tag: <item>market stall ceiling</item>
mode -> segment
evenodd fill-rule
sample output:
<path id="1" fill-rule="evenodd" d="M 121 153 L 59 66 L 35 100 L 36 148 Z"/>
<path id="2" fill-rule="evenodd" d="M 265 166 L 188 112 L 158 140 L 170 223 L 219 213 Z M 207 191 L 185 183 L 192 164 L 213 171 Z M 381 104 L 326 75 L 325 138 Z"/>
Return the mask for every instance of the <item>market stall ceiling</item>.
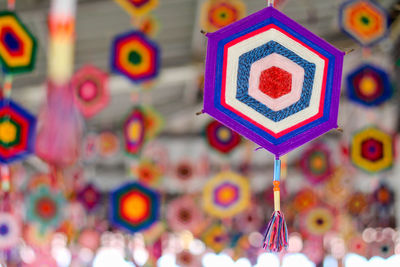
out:
<path id="1" fill-rule="evenodd" d="M 160 44 L 162 52 L 162 67 L 163 73 L 168 73 L 168 77 L 161 78 L 155 89 L 150 92 L 151 104 L 160 108 L 160 111 L 168 116 L 178 116 L 182 111 L 186 114 L 194 114 L 201 106 L 201 99 L 188 96 L 186 90 L 196 83 L 198 78 L 195 74 L 197 69 L 202 68 L 201 64 L 204 59 L 205 37 L 201 34 L 197 19 L 202 0 L 159 0 L 160 4 L 154 13 L 160 22 L 161 29 L 155 40 Z M 109 71 L 110 44 L 115 35 L 133 29 L 131 18 L 121 7 L 111 0 L 79 0 L 77 12 L 77 28 L 75 62 L 75 70 L 87 63 L 90 63 Z M 17 0 L 17 11 L 22 19 L 37 37 L 39 42 L 39 52 L 34 72 L 16 77 L 14 85 L 13 97 L 21 102 L 34 112 L 37 112 L 39 105 L 43 100 L 44 92 L 43 85 L 46 80 L 47 22 L 47 16 L 50 0 Z M 303 25 L 343 50 L 348 49 L 356 45 L 350 40 L 340 33 L 337 25 L 338 9 L 341 0 L 287 0 L 284 12 Z M 125 78 L 114 76 L 112 81 L 111 92 L 113 99 L 109 108 L 90 122 L 94 125 L 117 124 L 121 121 L 131 105 L 128 95 L 132 92 L 134 85 L 130 84 Z M 252 13 L 266 6 L 266 0 L 243 0 L 247 3 L 248 13 Z M 388 7 L 395 1 L 391 0 L 385 0 L 381 3 Z M 0 6 L 6 7 L 6 0 L 0 0 Z M 188 76 L 182 77 L 182 69 L 186 69 Z M 169 82 L 164 83 L 165 79 Z"/>
<path id="2" fill-rule="evenodd" d="M 104 69 L 108 69 L 109 54 L 111 41 L 116 34 L 133 29 L 131 18 L 121 7 L 111 0 L 82 0 L 78 2 L 77 17 L 77 32 L 75 64 L 77 68 L 86 63 L 90 62 Z M 198 26 L 195 20 L 200 0 L 161 0 L 160 5 L 154 12 L 161 25 L 161 31 L 156 39 L 161 46 L 162 52 L 163 66 L 167 67 L 190 63 L 193 59 L 192 39 L 201 37 Z M 38 83 L 42 83 L 45 78 L 47 61 L 46 62 L 47 39 L 47 16 L 49 1 L 37 0 L 17 0 L 17 9 L 22 19 L 36 35 L 39 41 L 39 54 L 35 72 L 18 78 L 15 83 L 15 87 L 21 87 Z M 289 1 L 285 8 L 285 12 L 298 21 L 318 34 L 322 34 L 330 39 L 338 34 L 335 25 L 335 12 L 331 12 L 337 5 L 337 1 L 327 0 L 322 1 L 308 0 Z M 255 12 L 265 6 L 265 0 L 246 0 L 249 13 Z M 5 0 L 0 0 L 1 6 L 6 7 Z"/>

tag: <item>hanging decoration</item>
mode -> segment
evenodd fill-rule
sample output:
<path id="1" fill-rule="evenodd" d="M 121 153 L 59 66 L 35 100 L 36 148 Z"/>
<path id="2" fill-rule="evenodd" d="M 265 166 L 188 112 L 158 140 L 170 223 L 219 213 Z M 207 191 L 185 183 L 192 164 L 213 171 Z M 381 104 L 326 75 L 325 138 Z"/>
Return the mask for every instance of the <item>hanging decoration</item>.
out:
<path id="1" fill-rule="evenodd" d="M 182 250 L 181 252 L 176 255 L 176 263 L 180 266 L 200 267 L 203 266 L 201 260 L 201 255 L 198 255 L 193 253 L 189 250 Z"/>
<path id="2" fill-rule="evenodd" d="M 179 231 L 187 230 L 193 233 L 198 233 L 202 228 L 204 221 L 204 216 L 201 210 L 194 200 L 192 196 L 185 196 L 174 199 L 168 205 L 166 213 L 166 219 L 169 227 L 174 231 L 181 232 Z"/>
<path id="3" fill-rule="evenodd" d="M 0 101 L 0 163 L 11 163 L 24 158 L 34 152 L 34 142 L 36 127 L 36 120 L 34 116 L 14 102 L 10 99 L 6 100 Z"/>
<path id="4" fill-rule="evenodd" d="M 123 129 L 123 132 L 125 144 L 125 150 L 128 154 L 132 155 L 136 155 L 140 152 L 145 141 L 145 135 L 146 131 L 145 124 L 145 116 L 142 110 L 138 108 L 134 108 L 128 117 L 125 121 Z"/>
<path id="5" fill-rule="evenodd" d="M 29 72 L 34 69 L 37 49 L 37 42 L 35 38 L 14 12 L 8 11 L 0 11 L 0 60 L 4 71 L 8 74 L 13 74 Z"/>
<path id="6" fill-rule="evenodd" d="M 160 0 L 115 0 L 122 8 L 132 16 L 135 17 L 142 16 L 147 14 L 158 6 L 158 1 Z"/>
<path id="7" fill-rule="evenodd" d="M 389 168 L 393 165 L 394 156 L 393 143 L 392 137 L 390 135 L 375 127 L 371 126 L 363 129 L 354 134 L 351 143 L 350 151 L 351 159 L 354 165 L 359 168 L 367 172 L 372 173 L 377 173 L 385 170 Z"/>
<path id="8" fill-rule="evenodd" d="M 82 205 L 87 211 L 91 211 L 95 209 L 100 203 L 101 199 L 101 193 L 92 183 L 86 185 L 83 189 L 78 192 L 77 197 L 77 198 Z"/>
<path id="9" fill-rule="evenodd" d="M 205 86 L 204 111 L 231 128 L 269 151 L 278 157 L 332 129 L 337 127 L 337 117 L 340 92 L 341 73 L 344 54 L 273 8 L 269 7 L 242 20 L 240 24 L 229 26 L 222 31 L 208 34 L 208 47 Z M 279 83 L 273 84 L 277 78 Z M 251 30 L 244 31 L 251 26 Z"/>
<path id="10" fill-rule="evenodd" d="M 312 208 L 316 206 L 318 203 L 318 198 L 316 194 L 313 190 L 308 188 L 304 188 L 296 193 L 293 200 L 293 205 L 296 211 L 298 212 L 302 212 L 307 211 Z"/>
<path id="11" fill-rule="evenodd" d="M 369 204 L 368 202 L 368 198 L 366 194 L 359 192 L 354 192 L 349 198 L 347 204 L 347 209 L 349 214 L 353 216 L 359 216 L 363 214 L 367 209 Z"/>
<path id="12" fill-rule="evenodd" d="M 217 253 L 221 252 L 224 249 L 228 246 L 229 242 L 229 234 L 227 230 L 223 225 L 219 224 L 215 224 L 209 227 L 208 227 L 204 234 L 202 238 L 207 247 L 211 248 L 213 250 Z"/>
<path id="13" fill-rule="evenodd" d="M 334 229 L 335 225 L 335 215 L 332 209 L 327 207 L 319 206 L 310 210 L 301 217 L 303 218 L 302 225 L 303 233 L 306 235 L 318 236 L 322 236 L 328 232 Z"/>
<path id="14" fill-rule="evenodd" d="M 373 197 L 375 201 L 375 203 L 377 203 L 379 207 L 383 208 L 387 208 L 391 207 L 394 203 L 394 192 L 385 184 L 383 183 L 379 185 L 379 186 L 373 193 Z"/>
<path id="15" fill-rule="evenodd" d="M 71 80 L 74 98 L 76 104 L 81 113 L 86 117 L 89 118 L 95 115 L 105 108 L 108 104 L 110 99 L 109 93 L 108 82 L 108 75 L 104 72 L 96 67 L 92 65 L 85 65 L 77 71 L 74 75 Z"/>
<path id="16" fill-rule="evenodd" d="M 160 66 L 160 54 L 158 46 L 156 43 L 150 40 L 142 33 L 138 31 L 130 31 L 116 36 L 112 44 L 111 57 L 111 68 L 113 72 L 120 74 L 131 80 L 133 83 L 138 83 L 154 79 L 158 74 Z"/>
<path id="17" fill-rule="evenodd" d="M 35 154 L 51 165 L 59 168 L 73 165 L 79 158 L 82 141 L 82 122 L 78 111 L 75 106 L 73 98 L 73 93 L 69 84 L 59 85 L 49 83 L 47 89 L 49 93 L 47 95 L 47 102 L 38 117 L 38 128 L 35 146 Z"/>
<path id="18" fill-rule="evenodd" d="M 110 218 L 113 224 L 132 233 L 144 230 L 148 228 L 159 219 L 160 207 L 160 197 L 157 192 L 139 183 L 128 183 L 111 192 L 110 201 Z"/>
<path id="19" fill-rule="evenodd" d="M 388 33 L 388 16 L 384 8 L 383 8 L 374 1 L 368 0 L 350 0 L 343 3 L 340 7 L 340 16 L 339 20 L 341 29 L 347 34 L 363 46 L 366 47 L 372 46 L 385 38 Z"/>
<path id="20" fill-rule="evenodd" d="M 182 182 L 186 182 L 192 180 L 195 176 L 194 177 L 195 172 L 195 168 L 191 162 L 189 160 L 185 159 L 180 161 L 176 164 L 176 165 L 174 169 L 174 176 L 179 180 Z"/>
<path id="21" fill-rule="evenodd" d="M 63 0 L 51 0 L 48 22 L 49 29 L 48 60 L 48 69 L 47 100 L 43 107 L 39 116 L 39 127 L 36 140 L 35 149 L 37 155 L 56 169 L 74 164 L 78 160 L 82 142 L 82 123 L 80 115 L 75 105 L 70 79 L 72 75 L 74 67 L 74 53 L 76 0 L 65 1 Z"/>
<path id="22" fill-rule="evenodd" d="M 280 208 L 280 173 L 281 163 L 279 157 L 323 134 L 332 129 L 337 128 L 337 120 L 344 53 L 329 44 L 280 12 L 273 7 L 274 1 L 268 0 L 268 7 L 218 31 L 206 34 L 208 41 L 206 64 L 203 112 L 207 113 L 236 132 L 251 140 L 275 155 L 274 188 L 274 211 L 265 234 L 264 247 L 269 251 L 279 252 L 288 246 L 286 224 Z"/>
<path id="23" fill-rule="evenodd" d="M 378 106 L 384 103 L 392 97 L 393 92 L 389 76 L 386 71 L 376 66 L 369 64 L 362 64 L 350 73 L 347 77 L 347 93 L 350 100 L 356 103 L 369 107 L 373 107 Z"/>
<path id="24" fill-rule="evenodd" d="M 203 207 L 206 212 L 217 218 L 230 218 L 245 210 L 248 206 L 250 201 L 250 186 L 246 178 L 239 175 L 231 171 L 223 171 L 215 176 L 206 183 L 203 190 Z"/>
<path id="25" fill-rule="evenodd" d="M 142 158 L 139 163 L 134 166 L 131 167 L 133 176 L 137 178 L 139 182 L 145 185 L 155 188 L 159 187 L 163 177 L 162 176 L 162 172 L 160 167 L 153 161 L 149 159 L 143 158 Z"/>
<path id="26" fill-rule="evenodd" d="M 234 149 L 240 145 L 241 139 L 240 135 L 233 131 L 229 128 L 217 121 L 212 121 L 206 125 L 205 132 L 206 139 L 208 144 L 214 149 L 219 152 L 223 154 L 228 154 L 234 150 Z"/>
<path id="27" fill-rule="evenodd" d="M 203 3 L 200 16 L 202 29 L 207 32 L 213 32 L 241 19 L 246 15 L 246 7 L 242 0 L 208 0 Z"/>
<path id="28" fill-rule="evenodd" d="M 330 179 L 333 174 L 334 168 L 332 165 L 331 154 L 327 146 L 321 143 L 316 143 L 311 146 L 303 153 L 301 157 L 300 164 L 302 170 L 308 180 L 313 184 L 317 184 L 322 183 Z"/>
<path id="29" fill-rule="evenodd" d="M 21 225 L 19 221 L 14 214 L 4 212 L 0 212 L 0 249 L 2 250 L 6 250 L 10 249 L 15 246 L 16 246 L 21 237 Z"/>
<path id="30" fill-rule="evenodd" d="M 145 105 L 147 106 L 142 106 L 141 108 L 144 114 L 145 120 L 145 127 L 146 131 L 145 136 L 146 141 L 148 141 L 152 140 L 159 135 L 162 130 L 164 126 L 164 119 L 160 113 L 151 106 Z"/>
<path id="31" fill-rule="evenodd" d="M 109 131 L 104 131 L 99 134 L 96 138 L 95 146 L 97 151 L 100 156 L 106 158 L 110 158 L 116 155 L 118 152 L 120 148 L 120 142 L 118 138 L 113 132 Z"/>
<path id="32" fill-rule="evenodd" d="M 40 224 L 40 232 L 43 233 L 49 228 L 55 228 L 59 226 L 63 218 L 63 205 L 65 202 L 63 195 L 59 192 L 51 192 L 49 188 L 42 186 L 28 196 L 26 204 L 27 206 L 27 220 L 36 223 Z"/>
<path id="33" fill-rule="evenodd" d="M 146 35 L 152 38 L 156 37 L 158 35 L 160 28 L 160 21 L 153 15 L 149 14 L 144 17 L 139 18 L 139 20 L 138 25 L 139 30 L 145 34 Z M 133 22 L 134 21 L 138 18 L 133 18 Z"/>

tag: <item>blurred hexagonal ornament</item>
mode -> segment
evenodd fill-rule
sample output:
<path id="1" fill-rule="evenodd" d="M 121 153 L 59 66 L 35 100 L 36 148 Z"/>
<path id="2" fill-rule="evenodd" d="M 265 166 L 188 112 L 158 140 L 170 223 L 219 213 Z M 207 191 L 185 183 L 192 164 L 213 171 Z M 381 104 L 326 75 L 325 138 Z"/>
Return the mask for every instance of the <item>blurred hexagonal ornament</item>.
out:
<path id="1" fill-rule="evenodd" d="M 0 162 L 5 163 L 11 163 L 23 159 L 34 152 L 34 142 L 36 127 L 36 118 L 23 108 L 11 100 L 0 100 Z"/>
<path id="2" fill-rule="evenodd" d="M 142 16 L 147 14 L 158 6 L 158 0 L 113 0 L 115 1 L 127 12 L 133 17 L 138 16 Z"/>
<path id="3" fill-rule="evenodd" d="M 389 25 L 388 16 L 384 8 L 379 5 L 376 1 L 368 0 L 351 0 L 343 3 L 340 7 L 340 16 L 339 20 L 341 29 L 347 34 L 362 45 L 365 46 L 371 46 L 379 42 L 387 36 Z"/>
<path id="4" fill-rule="evenodd" d="M 145 141 L 146 130 L 145 119 L 145 115 L 141 108 L 134 108 L 127 118 L 124 123 L 123 129 L 123 133 L 125 144 L 125 151 L 130 155 L 137 156 L 141 150 Z"/>
<path id="5" fill-rule="evenodd" d="M 207 182 L 203 190 L 203 207 L 206 212 L 211 215 L 218 218 L 230 218 L 245 210 L 250 205 L 250 186 L 248 180 L 244 177 L 231 171 L 223 171 L 218 174 Z"/>
<path id="6" fill-rule="evenodd" d="M 219 152 L 223 154 L 229 154 L 235 150 L 239 146 L 241 142 L 241 136 L 224 125 L 219 122 L 214 120 L 208 123 L 205 128 L 205 136 L 206 140 L 210 147 Z"/>
<path id="7" fill-rule="evenodd" d="M 389 76 L 387 72 L 380 67 L 369 64 L 362 64 L 350 73 L 347 77 L 347 93 L 350 100 L 355 103 L 360 104 L 364 106 L 370 107 L 374 107 L 380 105 L 384 103 L 392 97 L 393 91 Z"/>
<path id="8" fill-rule="evenodd" d="M 394 159 L 394 154 L 393 139 L 391 135 L 385 132 L 374 126 L 370 126 L 363 129 L 357 132 L 353 135 L 350 150 L 352 163 L 357 167 L 369 173 L 377 173 L 388 169 L 392 167 Z"/>
<path id="9" fill-rule="evenodd" d="M 0 60 L 3 68 L 6 73 L 11 73 L 11 74 L 28 72 L 33 70 L 35 63 L 37 48 L 37 43 L 36 39 L 15 13 L 10 11 L 0 11 Z"/>
<path id="10" fill-rule="evenodd" d="M 74 75 L 71 80 L 73 92 L 74 99 L 77 106 L 81 112 L 85 117 L 91 117 L 95 115 L 105 108 L 108 104 L 110 99 L 109 93 L 108 82 L 108 74 L 96 67 L 88 64 L 79 69 Z"/>
<path id="11" fill-rule="evenodd" d="M 139 183 L 128 183 L 121 186 L 112 192 L 110 198 L 110 218 L 114 225 L 115 225 L 130 232 L 136 232 L 144 230 L 148 228 L 159 219 L 160 207 L 160 197 L 159 193 Z"/>
<path id="12" fill-rule="evenodd" d="M 132 82 L 137 83 L 145 82 L 150 80 L 156 78 L 159 72 L 160 64 L 160 53 L 158 45 L 141 32 L 137 31 L 130 31 L 116 36 L 112 44 L 111 55 L 111 68 L 113 72 L 120 74 L 131 80 Z"/>
<path id="13" fill-rule="evenodd" d="M 202 5 L 200 17 L 200 23 L 203 30 L 208 32 L 212 32 L 222 28 L 231 24 L 232 23 L 237 21 L 244 17 L 246 13 L 246 6 L 242 0 L 206 0 Z"/>

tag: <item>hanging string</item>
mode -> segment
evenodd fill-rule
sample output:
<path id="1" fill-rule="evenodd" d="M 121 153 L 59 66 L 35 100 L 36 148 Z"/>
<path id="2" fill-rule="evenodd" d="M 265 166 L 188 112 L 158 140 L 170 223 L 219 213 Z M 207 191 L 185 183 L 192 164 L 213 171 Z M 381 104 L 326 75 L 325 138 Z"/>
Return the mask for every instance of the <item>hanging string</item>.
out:
<path id="1" fill-rule="evenodd" d="M 372 53 L 371 48 L 367 47 L 362 47 L 362 56 L 364 60 L 368 60 L 371 57 Z"/>
<path id="2" fill-rule="evenodd" d="M 2 192 L 7 193 L 9 192 L 11 187 L 10 180 L 10 173 L 9 166 L 4 164 L 1 164 L 0 167 L 1 186 L 1 188 Z"/>
<path id="3" fill-rule="evenodd" d="M 1 187 L 0 195 L 2 200 L 1 203 L 0 210 L 3 212 L 7 212 L 11 211 L 10 193 L 11 187 L 10 170 L 8 165 L 2 164 L 0 166 L 0 189 Z"/>
<path id="4" fill-rule="evenodd" d="M 280 184 L 281 166 L 281 160 L 279 159 L 275 159 L 274 166 L 274 175 L 273 186 L 274 196 L 274 211 L 280 211 Z"/>
<path id="5" fill-rule="evenodd" d="M 280 210 L 280 187 L 281 163 L 280 159 L 276 157 L 274 164 L 274 177 L 273 181 L 274 201 L 274 211 L 269 222 L 264 236 L 263 247 L 265 249 L 269 252 L 280 252 L 288 247 L 288 235 L 286 223 L 283 214 Z"/>
<path id="6" fill-rule="evenodd" d="M 8 10 L 14 10 L 15 8 L 15 0 L 8 0 L 7 2 L 7 6 Z"/>

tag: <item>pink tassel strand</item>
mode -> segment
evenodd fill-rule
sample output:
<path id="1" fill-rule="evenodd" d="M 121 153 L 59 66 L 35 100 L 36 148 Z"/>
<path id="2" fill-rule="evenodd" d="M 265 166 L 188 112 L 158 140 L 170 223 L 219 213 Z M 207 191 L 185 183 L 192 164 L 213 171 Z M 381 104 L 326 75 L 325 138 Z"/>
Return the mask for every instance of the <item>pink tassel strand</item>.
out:
<path id="1" fill-rule="evenodd" d="M 280 252 L 284 249 L 287 249 L 288 245 L 288 233 L 286 224 L 283 213 L 279 211 L 275 211 L 272 215 L 264 236 L 263 248 L 269 252 Z"/>

